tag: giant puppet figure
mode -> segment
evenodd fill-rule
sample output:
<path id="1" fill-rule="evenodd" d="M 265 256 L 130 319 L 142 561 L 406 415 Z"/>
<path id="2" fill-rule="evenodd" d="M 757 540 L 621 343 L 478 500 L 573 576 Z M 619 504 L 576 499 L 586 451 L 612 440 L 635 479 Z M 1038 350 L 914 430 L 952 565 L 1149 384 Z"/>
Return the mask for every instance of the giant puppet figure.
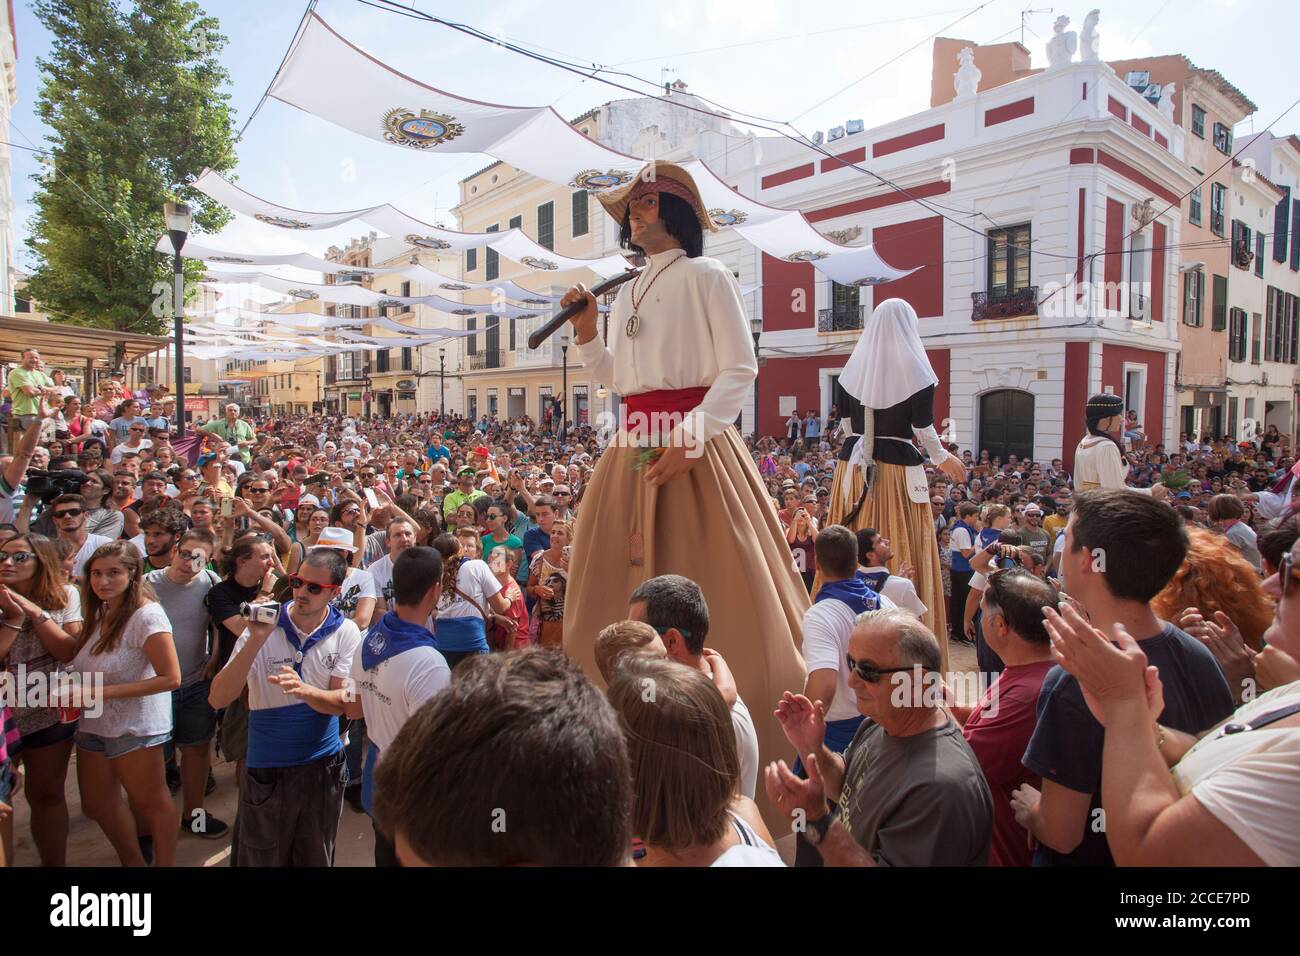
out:
<path id="1" fill-rule="evenodd" d="M 844 525 L 855 531 L 871 527 L 892 542 L 891 572 L 908 563 L 915 570 L 915 590 L 928 609 L 924 619 L 938 639 L 947 669 L 947 624 L 939 558 L 924 460 L 913 442 L 918 440 L 930 458 L 953 482 L 965 481 L 965 467 L 942 447 L 934 427 L 933 400 L 938 381 L 920 340 L 917 314 L 909 303 L 897 298 L 885 300 L 874 310 L 838 380 L 842 388 L 862 405 L 850 418 L 853 434 L 846 442 L 836 469 L 830 499 L 827 523 Z"/>
<path id="2" fill-rule="evenodd" d="M 733 424 L 752 388 L 758 368 L 739 286 L 726 264 L 702 254 L 704 232 L 715 228 L 689 174 L 678 165 L 651 162 L 627 185 L 597 196 L 619 226 L 622 246 L 646 254 L 646 268 L 620 290 L 611 310 L 607 342 L 598 336 L 596 299 L 580 284 L 564 295 L 562 306 L 587 299 L 587 306 L 573 321 L 578 357 L 595 380 L 609 383 L 624 402 L 625 425 L 612 438 L 585 493 L 575 531 L 564 632 L 565 650 L 595 678 L 594 641 L 602 627 L 627 617 L 629 595 L 646 579 L 668 573 L 684 575 L 700 585 L 709 608 L 710 626 L 706 643 L 724 656 L 755 722 L 763 762 L 791 755 L 772 710 L 785 690 L 800 691 L 805 678 L 800 649 L 802 614 L 810 605 L 774 508 L 751 455 Z"/>

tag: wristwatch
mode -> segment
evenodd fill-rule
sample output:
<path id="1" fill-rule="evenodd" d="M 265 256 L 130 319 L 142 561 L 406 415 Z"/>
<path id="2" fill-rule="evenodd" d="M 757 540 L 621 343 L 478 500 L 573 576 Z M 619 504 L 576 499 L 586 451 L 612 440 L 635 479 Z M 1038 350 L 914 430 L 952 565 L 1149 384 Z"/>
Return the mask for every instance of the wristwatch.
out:
<path id="1" fill-rule="evenodd" d="M 40 614 L 31 620 L 31 626 L 34 628 L 39 626 L 49 620 L 52 616 L 46 611 L 42 610 Z"/>
<path id="2" fill-rule="evenodd" d="M 805 835 L 811 845 L 817 846 L 825 837 L 834 820 L 834 814 L 832 808 L 828 805 L 826 811 L 819 819 L 808 821 L 808 829 Z M 812 834 L 816 834 L 814 839 Z"/>

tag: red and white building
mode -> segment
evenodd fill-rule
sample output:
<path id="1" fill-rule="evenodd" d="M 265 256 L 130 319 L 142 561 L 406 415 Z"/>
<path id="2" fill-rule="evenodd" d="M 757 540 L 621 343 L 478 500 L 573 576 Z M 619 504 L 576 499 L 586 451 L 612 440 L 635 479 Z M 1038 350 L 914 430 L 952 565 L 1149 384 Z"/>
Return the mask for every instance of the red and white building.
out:
<path id="1" fill-rule="evenodd" d="M 1180 199 L 1199 179 L 1183 161 L 1184 130 L 1104 63 L 1076 63 L 1031 74 L 1025 49 L 1010 43 L 1023 56 L 1023 75 L 955 99 L 936 88 L 929 111 L 828 142 L 833 158 L 825 158 L 792 141 L 764 140 L 761 159 L 753 169 L 730 177 L 742 191 L 772 205 L 800 208 L 825 234 L 853 243 L 871 243 L 888 263 L 917 271 L 888 285 L 854 288 L 834 285 L 805 262 L 784 262 L 762 254 L 741 255 L 740 281 L 762 283 L 751 306 L 762 321 L 757 414 L 758 433 L 780 435 L 791 408 L 827 413 L 838 400 L 837 378 L 873 305 L 890 297 L 906 298 L 917 310 L 924 342 L 939 380 L 934 416 L 961 448 L 1069 461 L 1084 430 L 1083 409 L 1088 394 L 1112 390 L 1137 411 L 1153 443 L 1177 440 L 1174 387 L 1181 285 L 1179 279 Z M 936 62 L 936 83 L 950 82 L 959 65 L 953 56 L 947 75 Z M 748 408 L 741 426 L 754 428 L 754 408 Z M 853 162 L 892 183 L 892 187 L 848 164 Z M 976 66 L 992 48 L 977 51 Z"/>

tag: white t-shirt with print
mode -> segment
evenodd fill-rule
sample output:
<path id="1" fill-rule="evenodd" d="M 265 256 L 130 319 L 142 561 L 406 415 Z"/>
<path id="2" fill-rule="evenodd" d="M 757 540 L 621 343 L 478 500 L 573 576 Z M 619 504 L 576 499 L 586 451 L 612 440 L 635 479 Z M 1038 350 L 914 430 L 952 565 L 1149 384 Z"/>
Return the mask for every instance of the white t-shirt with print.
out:
<path id="1" fill-rule="evenodd" d="M 387 607 L 391 610 L 393 605 L 391 590 L 391 585 L 393 573 L 393 558 L 387 554 L 378 560 L 366 567 L 366 571 L 371 575 L 376 597 L 386 603 Z"/>
<path id="2" fill-rule="evenodd" d="M 432 696 L 449 685 L 450 669 L 443 655 L 433 647 L 421 646 L 390 657 L 371 671 L 364 670 L 360 650 L 353 656 L 350 674 L 363 707 L 367 737 L 381 752 L 389 746 L 410 716 Z"/>
<path id="3" fill-rule="evenodd" d="M 277 685 L 267 679 L 273 674 L 279 674 L 284 666 L 294 666 L 296 652 L 281 628 L 277 626 L 267 639 L 250 668 L 247 680 L 249 692 L 249 709 L 255 710 L 285 707 L 302 703 L 301 698 L 288 695 Z M 329 689 L 331 677 L 346 678 L 350 672 L 353 656 L 357 653 L 362 639 L 360 631 L 352 621 L 345 619 L 334 632 L 311 647 L 300 664 L 303 683 L 322 689 Z M 246 628 L 237 641 L 230 660 L 240 653 L 250 638 Z M 311 638 L 311 634 L 299 635 L 304 643 Z"/>
<path id="4" fill-rule="evenodd" d="M 71 669 L 82 674 L 101 673 L 105 687 L 148 680 L 158 675 L 143 650 L 147 639 L 155 633 L 170 633 L 172 626 L 162 606 L 156 602 L 148 602 L 136 610 L 128 620 L 116 647 L 102 654 L 94 654 L 93 649 L 100 639 L 100 628 L 90 635 L 72 662 Z M 171 694 L 167 690 L 146 696 L 102 701 L 103 712 L 97 717 L 83 710 L 78 730 L 108 738 L 130 735 L 144 737 L 168 733 L 172 730 Z"/>
<path id="5" fill-rule="evenodd" d="M 346 617 L 351 618 L 359 601 L 364 598 L 375 598 L 377 594 L 373 577 L 367 569 L 350 568 L 347 575 L 336 596 L 331 602 L 332 606 L 338 608 Z"/>

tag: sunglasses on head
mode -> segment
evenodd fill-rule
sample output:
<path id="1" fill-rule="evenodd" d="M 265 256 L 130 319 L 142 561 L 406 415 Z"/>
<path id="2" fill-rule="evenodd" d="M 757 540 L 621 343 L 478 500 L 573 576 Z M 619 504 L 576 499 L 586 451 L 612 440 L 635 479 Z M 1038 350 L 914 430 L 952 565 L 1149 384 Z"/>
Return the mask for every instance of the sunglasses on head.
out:
<path id="1" fill-rule="evenodd" d="M 850 671 L 854 673 L 863 681 L 869 683 L 874 683 L 878 681 L 886 674 L 911 672 L 915 666 L 890 668 L 877 668 L 855 660 L 851 655 L 846 654 L 845 659 Z"/>
<path id="2" fill-rule="evenodd" d="M 0 552 L 0 564 L 7 562 L 11 562 L 16 566 L 23 564 L 37 556 L 33 552 L 27 551 L 17 551 L 15 552 Z"/>

